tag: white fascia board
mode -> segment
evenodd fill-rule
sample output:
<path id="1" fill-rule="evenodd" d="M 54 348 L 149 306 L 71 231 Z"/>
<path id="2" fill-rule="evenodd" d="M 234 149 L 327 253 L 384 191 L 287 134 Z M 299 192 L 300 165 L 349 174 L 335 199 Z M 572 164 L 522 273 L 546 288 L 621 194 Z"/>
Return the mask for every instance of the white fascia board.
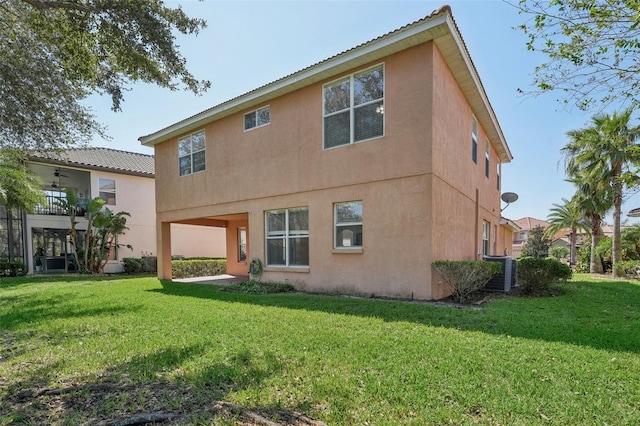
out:
<path id="1" fill-rule="evenodd" d="M 489 119 L 490 123 L 482 122 L 481 115 L 478 118 L 485 129 L 493 139 L 499 141 L 504 155 L 500 155 L 501 163 L 507 163 L 513 160 L 513 156 L 507 144 L 506 140 L 484 88 L 464 42 L 453 21 L 450 20 L 446 22 L 449 26 L 449 32 L 452 36 L 455 42 L 473 82 Z"/>

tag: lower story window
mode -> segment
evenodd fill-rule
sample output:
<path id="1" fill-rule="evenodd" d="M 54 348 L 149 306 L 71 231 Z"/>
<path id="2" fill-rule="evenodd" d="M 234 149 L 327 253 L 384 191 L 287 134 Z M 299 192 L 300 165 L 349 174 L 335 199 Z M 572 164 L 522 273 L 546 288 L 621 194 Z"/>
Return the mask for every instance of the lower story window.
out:
<path id="1" fill-rule="evenodd" d="M 247 258 L 246 235 L 246 228 L 240 227 L 238 230 L 238 262 L 246 262 Z"/>
<path id="2" fill-rule="evenodd" d="M 485 221 L 483 221 L 483 235 L 482 240 L 483 238 L 482 253 L 484 255 L 489 255 L 490 228 L 490 226 L 489 222 Z"/>
<path id="3" fill-rule="evenodd" d="M 334 206 L 335 232 L 335 248 L 362 248 L 362 224 L 363 220 L 362 215 L 362 201 L 354 201 L 350 202 L 336 203 Z"/>
<path id="4" fill-rule="evenodd" d="M 270 266 L 309 266 L 309 234 L 308 207 L 295 208 L 275 210 L 265 212 L 266 246 L 266 263 Z"/>

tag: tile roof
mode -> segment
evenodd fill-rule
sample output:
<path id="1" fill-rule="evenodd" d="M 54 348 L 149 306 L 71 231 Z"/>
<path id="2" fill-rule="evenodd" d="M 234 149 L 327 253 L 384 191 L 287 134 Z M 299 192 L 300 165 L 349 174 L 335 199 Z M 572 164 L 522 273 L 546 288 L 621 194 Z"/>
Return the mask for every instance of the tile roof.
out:
<path id="1" fill-rule="evenodd" d="M 513 221 L 524 231 L 528 231 L 538 226 L 545 228 L 549 227 L 549 223 L 543 220 L 538 219 L 530 217 L 526 217 Z"/>
<path id="2" fill-rule="evenodd" d="M 89 147 L 85 148 L 73 148 L 60 152 L 40 154 L 32 159 L 55 164 L 63 164 L 97 170 L 109 171 L 118 173 L 142 176 L 154 177 L 155 169 L 154 156 L 152 155 L 130 152 L 100 147 Z"/>

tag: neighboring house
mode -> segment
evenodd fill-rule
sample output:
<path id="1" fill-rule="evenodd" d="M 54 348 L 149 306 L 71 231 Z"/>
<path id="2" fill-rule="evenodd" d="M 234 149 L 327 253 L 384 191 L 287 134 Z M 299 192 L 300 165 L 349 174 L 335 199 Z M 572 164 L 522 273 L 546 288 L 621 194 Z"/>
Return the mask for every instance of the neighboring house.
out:
<path id="1" fill-rule="evenodd" d="M 432 271 L 431 263 L 438 259 L 471 260 L 511 250 L 511 227 L 501 224 L 500 209 L 501 164 L 512 161 L 512 155 L 448 6 L 429 16 L 139 139 L 145 146 L 155 147 L 156 169 L 159 279 L 171 279 L 171 241 L 180 235 L 169 227 L 175 223 L 208 225 L 227 229 L 227 270 L 233 274 L 248 274 L 248 259 L 257 258 L 264 265 L 261 280 L 289 282 L 302 291 L 360 294 L 402 298 L 433 299 L 448 295 Z M 238 252 L 246 253 L 246 258 L 238 259 Z"/>
<path id="2" fill-rule="evenodd" d="M 12 260 L 23 260 L 30 272 L 56 273 L 77 271 L 72 255 L 69 232 L 70 220 L 65 211 L 56 205 L 57 199 L 67 197 L 62 188 L 73 188 L 77 192 L 80 202 L 76 209 L 79 232 L 87 229 L 87 220 L 84 216 L 88 202 L 98 196 L 105 200 L 105 207 L 115 212 L 124 211 L 129 213 L 125 234 L 119 237 L 117 243 L 125 245 L 131 245 L 133 249 L 122 247 L 112 252 L 104 271 L 110 273 L 123 271 L 121 261 L 124 257 L 140 257 L 144 255 L 155 255 L 156 241 L 155 208 L 154 156 L 103 148 L 80 148 L 67 150 L 59 154 L 49 154 L 31 158 L 25 164 L 42 179 L 47 204 L 37 207 L 35 214 L 24 214 L 14 213 L 10 222 L 12 233 L 0 234 L 0 248 L 6 248 Z M 210 228 L 182 226 L 179 233 L 181 237 L 174 242 L 173 250 L 176 255 L 195 256 L 225 257 L 224 231 Z M 7 215 L 3 206 L 0 215 Z"/>
<path id="3" fill-rule="evenodd" d="M 537 227 L 541 227 L 545 229 L 549 226 L 549 222 L 542 220 L 530 217 L 526 217 L 513 221 L 521 229 L 513 234 L 513 241 L 512 256 L 517 259 L 521 254 L 523 248 L 527 241 L 529 237 L 529 233 L 533 228 Z"/>

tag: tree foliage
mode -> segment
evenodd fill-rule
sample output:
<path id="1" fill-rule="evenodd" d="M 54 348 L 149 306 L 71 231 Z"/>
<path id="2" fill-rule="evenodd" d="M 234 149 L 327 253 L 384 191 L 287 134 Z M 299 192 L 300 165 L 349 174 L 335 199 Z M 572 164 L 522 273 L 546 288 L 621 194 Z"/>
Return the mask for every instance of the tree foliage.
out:
<path id="1" fill-rule="evenodd" d="M 111 96 L 113 110 L 120 110 L 124 95 L 130 84 L 137 82 L 151 83 L 173 90 L 184 88 L 198 94 L 209 88 L 209 82 L 196 80 L 186 68 L 186 62 L 177 49 L 173 30 L 186 34 L 195 34 L 207 24 L 203 20 L 190 18 L 180 9 L 167 8 L 160 0 L 124 0 L 0 0 L 0 147 L 11 147 L 26 151 L 63 148 L 89 141 L 97 134 L 104 136 L 105 132 L 89 108 L 80 102 L 88 95 L 94 93 Z"/>
<path id="2" fill-rule="evenodd" d="M 0 151 L 0 204 L 5 206 L 9 209 L 23 210 L 30 213 L 35 211 L 36 206 L 45 203 L 44 195 L 41 189 L 42 183 L 39 177 L 28 168 L 24 164 L 20 159 L 19 153 L 7 149 Z"/>
<path id="3" fill-rule="evenodd" d="M 524 245 L 521 253 L 521 257 L 541 257 L 543 258 L 547 256 L 552 241 L 545 236 L 545 229 L 541 226 L 536 226 L 529 231 L 528 239 Z"/>
<path id="4" fill-rule="evenodd" d="M 584 128 L 567 132 L 571 140 L 562 150 L 565 157 L 566 174 L 571 178 L 578 177 L 581 183 L 590 182 L 594 185 L 602 185 L 603 193 L 595 195 L 609 199 L 613 208 L 614 233 L 613 238 L 613 255 L 614 273 L 618 272 L 614 265 L 621 260 L 620 226 L 621 222 L 621 208 L 625 190 L 638 186 L 638 176 L 640 161 L 640 148 L 636 143 L 640 135 L 640 127 L 630 124 L 632 109 L 628 109 L 620 113 L 606 114 L 598 114 L 592 117 L 592 124 Z"/>
<path id="5" fill-rule="evenodd" d="M 575 105 L 584 110 L 597 106 L 601 109 L 611 104 L 634 105 L 640 101 L 640 64 L 637 60 L 640 55 L 640 0 L 551 0 L 545 1 L 531 0 L 508 1 L 531 19 L 518 26 L 528 38 L 527 49 L 542 52 L 549 60 L 536 67 L 534 81 L 539 93 L 554 90 L 561 92 L 564 104 Z"/>
<path id="6" fill-rule="evenodd" d="M 545 237 L 550 238 L 558 232 L 564 229 L 570 229 L 569 239 L 570 239 L 569 260 L 571 265 L 575 264 L 576 260 L 576 248 L 578 231 L 582 231 L 589 232 L 589 223 L 575 199 L 569 200 L 563 198 L 563 204 L 553 204 L 547 219 L 550 224 L 545 231 Z"/>
<path id="7" fill-rule="evenodd" d="M 116 241 L 118 236 L 124 234 L 127 229 L 126 222 L 130 214 L 126 212 L 114 213 L 104 206 L 105 202 L 102 198 L 97 197 L 90 201 L 87 207 L 87 230 L 82 233 L 78 232 L 77 227 L 76 211 L 78 204 L 78 198 L 75 190 L 64 188 L 66 196 L 59 198 L 57 204 L 65 210 L 70 219 L 71 225 L 70 232 L 71 244 L 74 250 L 80 272 L 102 273 L 109 257 L 110 252 L 124 246 Z M 131 249 L 130 245 L 125 246 Z"/>

